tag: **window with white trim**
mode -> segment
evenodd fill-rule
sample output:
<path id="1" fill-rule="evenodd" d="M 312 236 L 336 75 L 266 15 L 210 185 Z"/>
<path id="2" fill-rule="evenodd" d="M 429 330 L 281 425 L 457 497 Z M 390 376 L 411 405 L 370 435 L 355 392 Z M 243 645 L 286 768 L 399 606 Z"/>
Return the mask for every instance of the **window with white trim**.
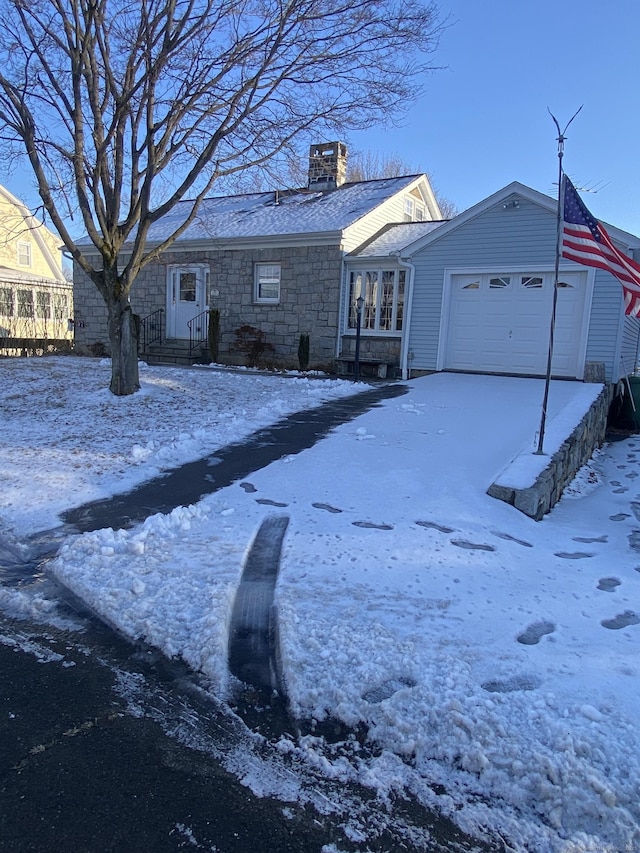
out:
<path id="1" fill-rule="evenodd" d="M 51 319 L 51 297 L 49 291 L 36 291 L 36 317 L 43 319 Z"/>
<path id="2" fill-rule="evenodd" d="M 18 318 L 34 318 L 34 305 L 33 290 L 27 290 L 19 289 L 17 292 L 17 300 Z"/>
<path id="3" fill-rule="evenodd" d="M 414 215 L 414 202 L 412 198 L 406 197 L 404 201 L 404 212 L 406 221 L 413 221 Z"/>
<path id="4" fill-rule="evenodd" d="M 259 263 L 255 265 L 254 298 L 255 303 L 277 304 L 280 300 L 281 270 L 280 264 L 266 263 Z"/>
<path id="5" fill-rule="evenodd" d="M 27 267 L 31 267 L 32 263 L 32 250 L 31 243 L 26 241 L 18 241 L 17 246 L 17 255 L 18 265 Z"/>
<path id="6" fill-rule="evenodd" d="M 371 333 L 396 334 L 402 331 L 404 312 L 406 277 L 406 270 L 380 269 L 362 269 L 349 272 L 349 309 L 347 321 L 347 329 L 355 329 L 357 325 L 357 301 L 359 297 L 363 298 L 361 321 L 361 331 Z"/>
<path id="7" fill-rule="evenodd" d="M 4 287 L 0 289 L 0 316 L 5 317 L 14 317 L 14 298 L 13 289 Z"/>
<path id="8" fill-rule="evenodd" d="M 53 298 L 53 306 L 54 320 L 62 320 L 68 317 L 68 302 L 67 295 L 62 293 L 54 293 Z"/>

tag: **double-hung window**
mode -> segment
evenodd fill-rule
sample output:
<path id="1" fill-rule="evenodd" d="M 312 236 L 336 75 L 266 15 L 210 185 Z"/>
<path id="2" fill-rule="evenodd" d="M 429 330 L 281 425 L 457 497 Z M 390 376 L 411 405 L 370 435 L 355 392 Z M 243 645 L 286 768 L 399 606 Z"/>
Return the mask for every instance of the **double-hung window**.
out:
<path id="1" fill-rule="evenodd" d="M 281 270 L 280 264 L 266 263 L 257 263 L 255 267 L 254 294 L 254 300 L 256 303 L 277 304 L 280 300 Z"/>
<path id="2" fill-rule="evenodd" d="M 347 325 L 349 330 L 357 327 L 357 301 L 359 297 L 363 298 L 361 321 L 361 328 L 363 332 L 387 334 L 399 334 L 403 327 L 406 278 L 406 270 L 374 269 L 350 270 L 349 275 L 349 308 Z"/>
<path id="3" fill-rule="evenodd" d="M 43 319 L 51 319 L 51 297 L 49 292 L 45 291 L 38 291 L 36 294 L 36 317 Z"/>
<path id="4" fill-rule="evenodd" d="M 34 317 L 34 305 L 33 290 L 19 289 L 17 292 L 17 299 L 18 317 L 26 319 Z"/>
<path id="5" fill-rule="evenodd" d="M 17 257 L 19 266 L 31 267 L 32 263 L 32 250 L 31 243 L 26 241 L 18 241 L 17 246 Z"/>
<path id="6" fill-rule="evenodd" d="M 0 290 L 0 316 L 5 317 L 14 317 L 14 296 L 12 288 L 1 287 Z"/>

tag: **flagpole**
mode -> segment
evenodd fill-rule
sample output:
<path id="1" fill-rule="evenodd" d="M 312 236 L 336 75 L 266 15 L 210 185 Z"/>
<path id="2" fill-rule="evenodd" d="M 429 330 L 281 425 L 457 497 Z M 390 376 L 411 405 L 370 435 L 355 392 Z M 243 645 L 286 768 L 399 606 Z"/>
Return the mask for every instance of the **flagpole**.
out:
<path id="1" fill-rule="evenodd" d="M 558 132 L 558 188 L 557 221 L 552 308 L 550 324 L 547 366 L 541 416 L 536 454 L 542 456 L 544 441 L 552 363 L 558 292 L 559 266 L 563 225 L 563 164 L 562 166 L 566 130 L 581 110 L 581 105 L 562 131 L 556 118 L 550 113 Z"/>

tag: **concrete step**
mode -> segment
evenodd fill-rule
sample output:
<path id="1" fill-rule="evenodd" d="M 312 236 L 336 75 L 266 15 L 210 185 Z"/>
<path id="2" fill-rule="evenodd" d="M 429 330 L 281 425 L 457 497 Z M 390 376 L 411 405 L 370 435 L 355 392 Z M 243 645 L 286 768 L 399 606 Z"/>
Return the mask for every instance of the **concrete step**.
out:
<path id="1" fill-rule="evenodd" d="M 206 355 L 206 348 L 201 345 L 196 346 L 190 353 L 189 343 L 185 341 L 168 341 L 161 344 L 152 344 L 139 354 L 148 364 L 173 364 L 190 365 L 198 363 L 203 363 Z"/>

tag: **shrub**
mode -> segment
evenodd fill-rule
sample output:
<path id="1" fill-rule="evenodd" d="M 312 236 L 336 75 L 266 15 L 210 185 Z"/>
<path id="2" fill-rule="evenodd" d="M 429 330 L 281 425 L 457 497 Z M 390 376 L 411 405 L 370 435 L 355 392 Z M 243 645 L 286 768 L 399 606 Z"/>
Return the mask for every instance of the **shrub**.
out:
<path id="1" fill-rule="evenodd" d="M 299 339 L 298 356 L 299 368 L 303 371 L 307 369 L 309 362 L 310 340 L 309 334 L 301 334 Z"/>
<path id="2" fill-rule="evenodd" d="M 208 345 L 209 355 L 212 362 L 217 363 L 219 352 L 220 330 L 220 313 L 218 309 L 212 309 L 209 311 L 208 326 Z"/>
<path id="3" fill-rule="evenodd" d="M 245 357 L 248 365 L 254 367 L 258 365 L 263 355 L 267 352 L 276 352 L 273 344 L 267 342 L 265 332 L 250 325 L 244 325 L 235 330 L 235 340 L 230 346 L 231 351 L 242 353 Z"/>

